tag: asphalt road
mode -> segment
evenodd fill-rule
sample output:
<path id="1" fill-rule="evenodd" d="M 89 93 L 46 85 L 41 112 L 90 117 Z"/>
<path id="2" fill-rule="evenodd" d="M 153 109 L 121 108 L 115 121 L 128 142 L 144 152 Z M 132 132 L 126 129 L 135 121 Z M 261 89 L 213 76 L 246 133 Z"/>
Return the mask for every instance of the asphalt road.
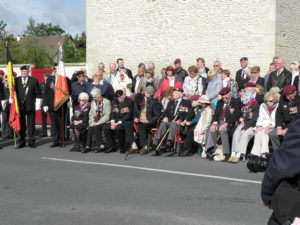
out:
<path id="1" fill-rule="evenodd" d="M 96 224 L 105 225 L 159 225 L 176 224 L 209 225 L 222 224 L 229 225 L 240 224 L 259 225 L 266 224 L 271 211 L 264 207 L 260 199 L 260 184 L 263 174 L 249 174 L 244 162 L 234 165 L 228 163 L 212 162 L 201 158 L 197 155 L 190 157 L 180 158 L 176 157 L 172 158 L 132 155 L 124 162 L 124 156 L 119 153 L 106 154 L 102 153 L 91 153 L 85 154 L 68 152 L 71 147 L 50 149 L 50 138 L 45 138 L 37 140 L 38 149 L 25 148 L 21 150 L 14 149 L 10 142 L 4 143 L 4 148 L 0 152 L 0 225 L 92 225 Z"/>

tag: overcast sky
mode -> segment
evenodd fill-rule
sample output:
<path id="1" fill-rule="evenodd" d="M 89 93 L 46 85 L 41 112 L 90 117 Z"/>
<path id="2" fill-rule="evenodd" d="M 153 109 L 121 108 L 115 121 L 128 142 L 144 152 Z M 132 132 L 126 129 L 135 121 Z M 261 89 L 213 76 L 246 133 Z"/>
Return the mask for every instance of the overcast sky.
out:
<path id="1" fill-rule="evenodd" d="M 13 35 L 21 34 L 25 31 L 28 23 L 28 19 L 31 15 L 35 19 L 36 23 L 52 23 L 52 25 L 58 25 L 64 29 L 68 33 L 74 35 L 79 34 L 86 29 L 85 22 L 85 0 L 0 0 L 0 20 L 4 21 L 7 25 L 7 29 L 9 34 L 15 34 Z"/>

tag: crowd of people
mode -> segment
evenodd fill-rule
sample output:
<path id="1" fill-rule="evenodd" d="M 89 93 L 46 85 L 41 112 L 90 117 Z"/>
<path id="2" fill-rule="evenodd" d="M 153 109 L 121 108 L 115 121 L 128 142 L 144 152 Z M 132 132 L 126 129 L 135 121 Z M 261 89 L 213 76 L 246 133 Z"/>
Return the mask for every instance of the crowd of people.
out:
<path id="1" fill-rule="evenodd" d="M 70 151 L 89 152 L 116 152 L 133 154 L 138 153 L 142 155 L 152 152 L 153 156 L 167 155 L 190 156 L 198 152 L 203 157 L 207 157 L 208 152 L 214 149 L 214 160 L 237 163 L 249 153 L 266 158 L 270 151 L 275 151 L 279 148 L 292 121 L 298 112 L 300 102 L 299 61 L 292 62 L 288 71 L 283 58 L 275 57 L 269 67 L 268 73 L 264 76 L 260 75 L 261 71 L 259 66 L 248 67 L 248 58 L 243 56 L 240 60 L 241 69 L 236 72 L 235 79 L 231 78 L 230 71 L 222 68 L 222 63 L 218 60 L 214 61 L 212 69 L 207 68 L 203 58 L 198 58 L 195 65 L 191 65 L 186 70 L 182 68 L 180 59 L 175 59 L 174 64 L 162 69 L 160 74 L 155 74 L 155 63 L 139 63 L 137 73 L 134 77 L 132 71 L 124 66 L 124 60 L 120 58 L 115 62 L 110 63 L 107 72 L 103 63 L 99 63 L 97 71 L 89 79 L 84 68 L 76 71 L 68 81 L 70 98 L 58 109 L 54 110 L 54 95 L 56 70 L 51 74 L 46 72 L 44 76 L 45 82 L 39 84 L 36 78 L 29 76 L 29 70 L 28 66 L 21 67 L 21 76 L 15 77 L 15 86 L 20 112 L 20 121 L 21 129 L 18 148 L 26 147 L 26 135 L 29 147 L 35 148 L 35 113 L 37 99 L 41 98 L 42 132 L 41 136 L 47 136 L 47 128 L 46 119 L 49 112 L 51 123 L 51 135 L 53 139 L 52 147 L 62 146 L 62 140 L 70 137 L 73 145 Z M 0 70 L 1 80 L 2 138 L 11 138 L 13 134 L 8 122 L 11 100 L 8 87 L 7 75 Z"/>

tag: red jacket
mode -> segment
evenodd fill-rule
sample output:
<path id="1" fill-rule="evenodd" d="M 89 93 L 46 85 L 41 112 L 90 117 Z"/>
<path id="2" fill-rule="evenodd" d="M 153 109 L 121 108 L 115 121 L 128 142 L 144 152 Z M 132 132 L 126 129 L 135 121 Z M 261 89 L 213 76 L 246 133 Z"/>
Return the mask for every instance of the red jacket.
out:
<path id="1" fill-rule="evenodd" d="M 170 82 L 168 78 L 166 77 L 165 77 L 158 90 L 156 95 L 158 100 L 160 101 L 164 96 L 165 94 L 166 89 L 170 86 Z M 175 78 L 174 87 L 175 88 L 182 88 L 183 86 L 182 81 L 181 83 L 180 79 L 175 79 L 177 78 L 175 75 L 174 80 Z"/>

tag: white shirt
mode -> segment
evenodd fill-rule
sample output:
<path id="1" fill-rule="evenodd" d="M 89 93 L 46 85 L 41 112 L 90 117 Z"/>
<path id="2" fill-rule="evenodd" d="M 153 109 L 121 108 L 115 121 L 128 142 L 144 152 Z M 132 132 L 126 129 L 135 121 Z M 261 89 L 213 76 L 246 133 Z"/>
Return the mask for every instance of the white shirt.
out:
<path id="1" fill-rule="evenodd" d="M 137 93 L 137 91 L 139 84 L 140 80 L 144 78 L 139 78 L 139 75 L 136 80 L 135 89 L 134 88 L 134 93 Z"/>
<path id="2" fill-rule="evenodd" d="M 175 116 L 177 112 L 182 99 L 183 98 L 178 98 L 180 99 L 175 100 L 175 104 L 177 100 L 177 104 L 174 112 L 174 116 Z"/>
<path id="3" fill-rule="evenodd" d="M 171 79 L 168 75 L 169 82 L 169 86 L 170 86 L 174 87 L 175 83 L 175 78 L 173 75 Z"/>

